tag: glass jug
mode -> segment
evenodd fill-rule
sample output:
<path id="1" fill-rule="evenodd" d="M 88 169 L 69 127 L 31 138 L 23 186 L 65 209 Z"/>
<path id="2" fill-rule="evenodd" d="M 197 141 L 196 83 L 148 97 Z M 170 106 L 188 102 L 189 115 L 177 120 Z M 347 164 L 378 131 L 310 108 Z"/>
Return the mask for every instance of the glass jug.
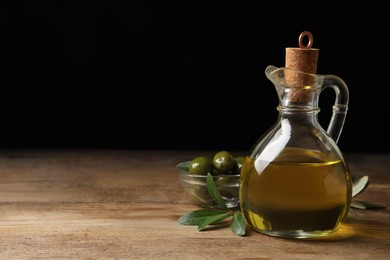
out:
<path id="1" fill-rule="evenodd" d="M 265 72 L 266 76 L 275 86 L 279 99 L 277 122 L 255 143 L 245 160 L 241 171 L 239 197 L 241 210 L 249 226 L 253 229 L 261 233 L 274 236 L 297 238 L 304 238 L 325 236 L 337 230 L 348 214 L 352 195 L 352 184 L 349 168 L 337 144 L 344 122 L 348 106 L 349 94 L 346 84 L 338 76 L 312 74 L 283 67 L 268 66 Z M 329 87 L 333 88 L 336 94 L 332 117 L 326 132 L 319 123 L 317 116 L 320 110 L 318 104 L 320 92 Z"/>

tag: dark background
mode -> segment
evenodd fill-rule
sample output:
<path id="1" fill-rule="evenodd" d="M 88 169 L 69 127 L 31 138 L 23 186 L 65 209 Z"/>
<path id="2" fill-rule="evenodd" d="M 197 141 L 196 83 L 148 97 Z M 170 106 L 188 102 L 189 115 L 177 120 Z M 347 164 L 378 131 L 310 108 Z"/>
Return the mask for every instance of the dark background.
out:
<path id="1" fill-rule="evenodd" d="M 253 1 L 211 2 L 187 1 L 156 4 L 150 1 L 38 1 L 11 1 L 0 3 L 1 54 L 0 95 L 0 148 L 101 148 L 134 149 L 248 149 L 276 120 L 277 95 L 272 83 L 265 77 L 264 70 L 269 65 L 284 66 L 285 47 L 296 47 L 299 34 L 306 29 L 314 35 L 314 47 L 320 49 L 317 73 L 337 75 L 347 83 L 350 91 L 350 100 L 348 114 L 339 143 L 341 150 L 348 152 L 388 152 L 389 143 L 388 122 L 389 114 L 388 51 L 388 15 L 385 7 L 366 4 L 341 7 L 330 2 L 312 4 L 297 2 L 287 4 L 279 2 Z M 326 90 L 321 94 L 319 119 L 326 130 L 334 99 L 334 92 Z"/>

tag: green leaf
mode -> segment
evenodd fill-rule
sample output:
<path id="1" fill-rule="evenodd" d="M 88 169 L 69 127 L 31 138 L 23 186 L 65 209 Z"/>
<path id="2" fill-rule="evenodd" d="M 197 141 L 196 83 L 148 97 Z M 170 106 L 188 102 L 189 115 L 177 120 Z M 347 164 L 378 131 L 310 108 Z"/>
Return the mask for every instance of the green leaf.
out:
<path id="1" fill-rule="evenodd" d="M 201 231 L 207 227 L 207 226 L 211 224 L 220 222 L 232 216 L 232 212 L 225 212 L 218 215 L 210 216 L 203 219 L 202 222 L 200 222 L 198 226 L 198 230 Z"/>
<path id="2" fill-rule="evenodd" d="M 360 178 L 355 182 L 353 183 L 352 190 L 352 197 L 356 196 L 357 195 L 363 191 L 369 184 L 369 180 L 368 176 L 364 176 Z"/>
<path id="3" fill-rule="evenodd" d="M 226 204 L 218 190 L 218 189 L 211 174 L 209 172 L 207 175 L 207 189 L 210 196 L 222 209 L 205 209 L 195 210 L 184 215 L 179 218 L 178 223 L 184 225 L 197 225 L 199 231 L 203 231 L 208 226 L 212 224 L 216 224 L 220 223 L 230 217 L 234 217 L 230 224 L 231 229 L 236 235 L 243 236 L 245 233 L 246 227 L 246 223 L 244 217 L 240 211 L 232 211 L 228 209 Z M 182 170 L 186 170 L 190 162 L 184 162 L 177 165 L 178 168 Z M 218 227 L 223 227 L 226 225 L 221 225 Z M 223 223 L 229 224 L 229 222 L 225 222 Z"/>
<path id="4" fill-rule="evenodd" d="M 225 202 L 220 194 L 216 185 L 210 173 L 208 173 L 207 176 L 207 188 L 210 195 L 213 200 L 221 207 L 226 210 L 228 210 L 228 209 Z"/>
<path id="5" fill-rule="evenodd" d="M 236 235 L 241 236 L 245 235 L 246 229 L 246 225 L 245 220 L 241 212 L 239 211 L 235 211 L 233 217 L 233 221 L 231 225 L 231 229 Z"/>
<path id="6" fill-rule="evenodd" d="M 176 167 L 181 170 L 188 172 L 189 170 L 189 168 L 191 161 L 184 161 L 186 162 L 182 162 L 178 164 L 177 165 Z"/>
<path id="7" fill-rule="evenodd" d="M 208 209 L 201 209 L 199 210 L 195 210 L 184 215 L 179 218 L 178 223 L 184 225 L 198 225 L 204 221 L 206 219 L 215 216 L 220 215 L 225 213 L 226 212 L 222 210 Z"/>
<path id="8" fill-rule="evenodd" d="M 352 201 L 351 203 L 351 207 L 357 209 L 382 209 L 386 208 L 385 206 L 372 203 L 363 201 Z"/>

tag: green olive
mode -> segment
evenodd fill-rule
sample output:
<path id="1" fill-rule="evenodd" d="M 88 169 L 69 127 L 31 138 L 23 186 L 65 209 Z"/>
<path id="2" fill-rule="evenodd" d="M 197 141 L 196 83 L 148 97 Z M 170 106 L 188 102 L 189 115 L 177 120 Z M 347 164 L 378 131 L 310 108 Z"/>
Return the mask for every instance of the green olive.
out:
<path id="1" fill-rule="evenodd" d="M 205 156 L 201 156 L 194 158 L 191 162 L 189 166 L 189 171 L 191 174 L 202 175 L 207 175 L 207 173 L 211 171 L 213 166 L 212 163 L 211 159 Z"/>
<path id="2" fill-rule="evenodd" d="M 225 151 L 220 151 L 215 154 L 212 161 L 214 168 L 216 169 L 220 172 L 224 174 L 228 173 L 231 169 L 232 170 L 235 164 L 235 162 L 234 158 L 229 152 Z"/>
<path id="3" fill-rule="evenodd" d="M 245 157 L 241 156 L 235 158 L 234 159 L 236 162 L 237 163 L 242 165 L 245 159 Z"/>
<path id="4" fill-rule="evenodd" d="M 235 162 L 235 164 L 232 170 L 232 174 L 240 174 L 243 163 L 245 159 L 246 158 L 241 156 L 239 157 L 234 158 Z"/>

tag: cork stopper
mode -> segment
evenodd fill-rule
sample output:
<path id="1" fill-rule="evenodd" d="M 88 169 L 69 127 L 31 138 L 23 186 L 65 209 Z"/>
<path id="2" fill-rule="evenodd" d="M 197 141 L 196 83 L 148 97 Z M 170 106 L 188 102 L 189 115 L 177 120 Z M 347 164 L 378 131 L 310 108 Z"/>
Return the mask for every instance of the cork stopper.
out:
<path id="1" fill-rule="evenodd" d="M 295 47 L 290 47 L 286 48 L 286 54 L 285 67 L 295 71 L 286 70 L 285 75 L 286 83 L 290 86 L 296 88 L 306 88 L 314 83 L 314 77 L 303 73 L 298 72 L 303 72 L 311 74 L 315 74 L 317 69 L 317 65 L 319 50 L 320 49 L 312 48 L 313 42 L 313 38 L 312 34 L 308 31 L 303 31 L 300 35 L 298 40 L 299 48 Z M 299 89 L 295 89 L 293 94 L 291 93 L 290 99 L 295 99 L 290 101 L 303 102 L 307 101 L 310 90 Z M 305 46 L 303 42 L 305 37 L 308 37 L 308 42 Z"/>

